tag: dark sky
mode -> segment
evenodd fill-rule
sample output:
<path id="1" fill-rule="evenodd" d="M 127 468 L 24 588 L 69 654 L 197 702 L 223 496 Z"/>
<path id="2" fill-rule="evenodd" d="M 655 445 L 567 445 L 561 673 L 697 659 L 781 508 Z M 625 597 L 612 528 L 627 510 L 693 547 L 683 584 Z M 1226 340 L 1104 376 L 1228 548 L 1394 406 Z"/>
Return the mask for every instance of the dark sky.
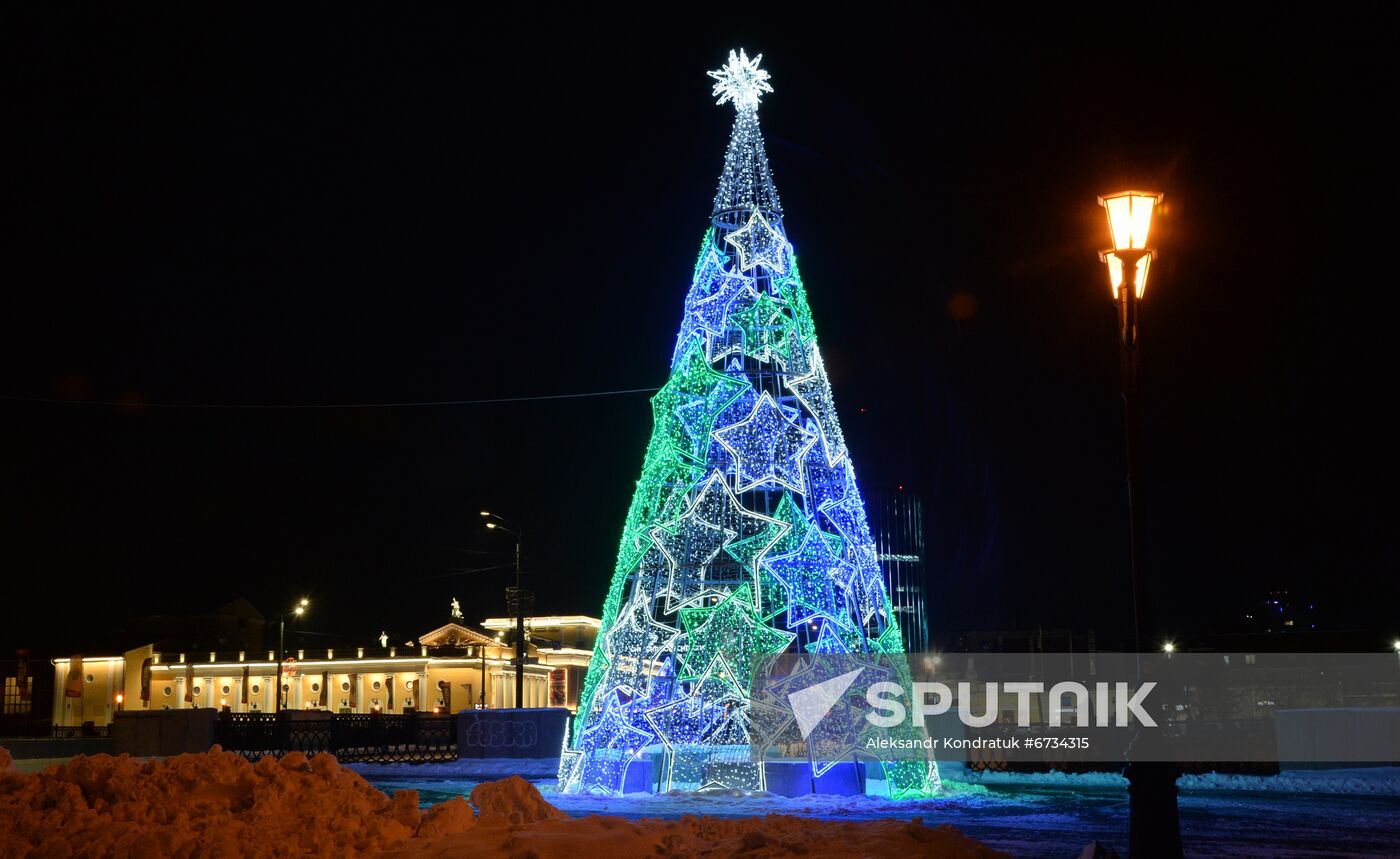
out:
<path id="1" fill-rule="evenodd" d="M 316 600 L 310 627 L 366 641 L 383 627 L 406 637 L 440 624 L 454 595 L 472 619 L 502 613 L 503 573 L 444 574 L 508 561 L 508 540 L 483 531 L 477 511 L 489 507 L 520 521 L 541 610 L 597 614 L 651 423 L 646 394 L 517 404 L 338 410 L 162 408 L 158 404 L 336 404 L 460 400 L 655 387 L 662 383 L 734 112 L 713 105 L 706 76 L 733 46 L 763 53 L 775 87 L 760 115 L 859 478 L 867 493 L 901 483 L 925 498 L 933 638 L 964 629 L 1039 625 L 1123 632 L 1129 600 L 1115 320 L 1097 250 L 1108 241 L 1096 194 L 1132 185 L 1166 192 L 1143 325 L 1143 502 L 1161 626 L 1174 631 L 1219 627 L 1272 587 L 1306 592 L 1326 626 L 1397 630 L 1394 379 L 1395 62 L 1388 21 L 1087 20 L 1016 32 L 941 13 L 742 20 L 697 7 L 671 18 L 558 14 L 518 3 L 510 18 L 327 8 L 319 17 L 244 17 L 207 11 L 3 12 L 3 295 L 1 563 L 7 588 L 0 644 L 63 648 L 75 625 L 116 628 L 127 614 L 208 610 L 243 594 L 270 613 L 303 593 Z M 129 407 L 40 403 L 16 398 L 132 402 Z"/>

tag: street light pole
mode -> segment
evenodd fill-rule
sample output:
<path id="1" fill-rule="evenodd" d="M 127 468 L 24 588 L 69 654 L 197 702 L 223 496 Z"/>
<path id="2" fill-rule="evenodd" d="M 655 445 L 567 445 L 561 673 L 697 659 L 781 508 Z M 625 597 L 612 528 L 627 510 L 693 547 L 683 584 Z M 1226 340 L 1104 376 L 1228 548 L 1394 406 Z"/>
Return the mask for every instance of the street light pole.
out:
<path id="1" fill-rule="evenodd" d="M 525 635 L 525 619 L 529 601 L 526 593 L 522 587 L 522 559 L 523 529 L 514 523 L 488 511 L 480 511 L 483 517 L 493 520 L 486 523 L 488 529 L 503 531 L 515 537 L 515 587 L 508 590 L 508 605 L 513 611 L 516 620 L 515 693 L 515 709 L 523 708 L 524 678 L 527 656 L 527 647 Z"/>
<path id="2" fill-rule="evenodd" d="M 275 689 L 275 713 L 280 713 L 282 709 L 283 695 L 282 687 L 283 671 L 283 665 L 285 658 L 285 621 L 288 611 L 284 611 L 279 614 L 279 639 L 277 655 L 277 675 Z M 302 616 L 309 605 L 309 600 L 303 597 L 289 612 L 295 616 Z"/>
<path id="3" fill-rule="evenodd" d="M 1134 649 L 1141 681 L 1141 657 L 1152 637 L 1144 558 L 1142 554 L 1143 532 L 1138 468 L 1140 418 L 1137 387 L 1138 357 L 1138 311 L 1145 292 L 1150 263 L 1156 253 L 1147 245 L 1153 212 L 1162 194 L 1131 191 L 1099 197 L 1107 213 L 1113 248 L 1099 255 L 1108 266 L 1110 283 L 1118 314 L 1129 517 L 1129 562 L 1131 575 Z M 1129 783 L 1129 856 L 1158 856 L 1173 859 L 1183 856 L 1177 799 L 1177 767 L 1165 761 L 1131 761 L 1123 772 Z"/>
<path id="4" fill-rule="evenodd" d="M 1122 261 L 1123 277 L 1117 300 L 1120 334 L 1121 391 L 1123 402 L 1125 438 L 1127 497 L 1129 512 L 1129 553 L 1133 607 L 1134 650 L 1139 654 L 1146 652 L 1148 644 L 1146 609 L 1147 589 L 1143 560 L 1140 553 L 1143 532 L 1140 500 L 1134 497 L 1135 489 L 1139 488 L 1138 461 L 1138 437 L 1140 430 L 1139 400 L 1137 386 L 1138 367 L 1137 334 L 1139 300 L 1139 268 L 1143 259 L 1150 258 L 1151 250 L 1123 250 L 1114 254 Z"/>

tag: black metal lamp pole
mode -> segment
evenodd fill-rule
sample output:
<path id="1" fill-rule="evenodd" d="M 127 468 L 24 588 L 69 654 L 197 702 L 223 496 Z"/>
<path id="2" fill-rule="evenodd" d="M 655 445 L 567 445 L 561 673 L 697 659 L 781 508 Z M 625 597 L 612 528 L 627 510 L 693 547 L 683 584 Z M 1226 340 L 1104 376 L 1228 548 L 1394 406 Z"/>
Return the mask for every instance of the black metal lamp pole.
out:
<path id="1" fill-rule="evenodd" d="M 288 612 L 284 611 L 279 614 L 279 639 L 277 655 L 277 673 L 275 691 L 275 713 L 281 713 L 283 703 L 283 664 L 285 660 L 285 619 Z M 295 616 L 302 616 L 309 604 L 309 599 L 303 598 L 289 611 Z"/>
<path id="2" fill-rule="evenodd" d="M 1124 414 L 1129 530 L 1130 568 L 1132 588 L 1134 647 L 1136 654 L 1144 653 L 1149 639 L 1146 628 L 1147 587 L 1140 550 L 1142 529 L 1140 504 L 1135 503 L 1134 491 L 1138 486 L 1137 437 L 1140 430 L 1137 383 L 1137 333 L 1139 300 L 1137 293 L 1140 261 L 1152 253 L 1147 250 L 1115 251 L 1123 265 L 1123 281 L 1116 301 L 1119 320 L 1121 356 L 1121 384 Z"/>
<path id="3" fill-rule="evenodd" d="M 1140 420 L 1137 384 L 1138 361 L 1138 311 L 1153 251 L 1146 246 L 1152 211 L 1162 195 L 1131 192 L 1099 198 L 1107 210 L 1114 247 L 1100 256 L 1109 265 L 1119 320 L 1122 398 L 1124 407 L 1126 467 L 1134 649 L 1138 662 L 1153 638 L 1150 622 L 1148 586 L 1142 549 L 1143 531 L 1140 491 L 1138 457 Z M 1175 859 L 1183 855 L 1177 799 L 1178 768 L 1167 761 L 1131 761 L 1123 772 L 1129 783 L 1129 854 L 1133 857 L 1163 857 Z"/>
<path id="4" fill-rule="evenodd" d="M 516 538 L 514 566 L 515 570 L 515 586 L 507 589 L 507 601 L 516 621 L 516 655 L 513 661 L 515 666 L 515 709 L 523 708 L 524 672 L 527 662 L 527 647 L 525 635 L 525 618 L 531 604 L 530 595 L 522 588 L 522 559 L 523 529 L 514 523 L 488 511 L 480 511 L 483 517 L 493 520 L 487 523 L 487 528 L 504 531 Z"/>

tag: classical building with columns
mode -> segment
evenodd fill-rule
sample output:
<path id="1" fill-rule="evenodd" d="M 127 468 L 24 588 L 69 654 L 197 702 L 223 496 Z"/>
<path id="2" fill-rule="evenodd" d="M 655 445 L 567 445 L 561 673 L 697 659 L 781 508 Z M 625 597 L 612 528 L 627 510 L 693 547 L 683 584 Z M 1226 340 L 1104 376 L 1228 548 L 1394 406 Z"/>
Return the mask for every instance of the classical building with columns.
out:
<path id="1" fill-rule="evenodd" d="M 515 652 L 509 636 L 515 620 L 494 617 L 483 622 L 484 632 L 454 621 L 418 636 L 413 644 L 395 645 L 384 639 L 368 647 L 288 650 L 281 672 L 285 708 L 350 713 L 454 712 L 472 708 L 507 708 L 515 706 Z M 115 656 L 53 659 L 55 676 L 53 721 L 55 725 L 109 724 L 116 710 L 214 708 L 237 712 L 267 712 L 276 709 L 277 655 L 274 650 L 163 652 L 148 644 Z M 523 706 L 577 708 L 578 696 L 600 625 L 599 619 L 582 616 L 528 617 L 528 654 L 524 674 Z"/>

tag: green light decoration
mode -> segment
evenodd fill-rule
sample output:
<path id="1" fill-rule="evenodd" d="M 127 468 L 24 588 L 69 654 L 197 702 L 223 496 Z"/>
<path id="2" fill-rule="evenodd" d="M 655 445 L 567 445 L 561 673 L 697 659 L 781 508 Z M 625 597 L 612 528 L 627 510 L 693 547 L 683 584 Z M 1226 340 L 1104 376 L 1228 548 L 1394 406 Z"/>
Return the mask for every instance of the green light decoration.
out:
<path id="1" fill-rule="evenodd" d="M 736 117 L 710 221 L 696 261 L 666 384 L 652 398 L 653 431 L 627 515 L 602 615 L 602 629 L 582 689 L 578 715 L 560 762 L 560 790 L 611 794 L 640 789 L 766 789 L 768 745 L 785 720 L 780 701 L 750 699 L 752 674 L 784 653 L 897 655 L 888 674 L 908 683 L 908 671 L 808 306 L 763 146 L 756 110 L 763 93 L 772 92 L 766 71 L 740 51 L 714 77 L 720 103 L 734 103 Z M 893 797 L 929 796 L 940 786 L 933 762 L 866 760 L 868 782 Z M 808 760 L 816 777 L 851 756 Z"/>

